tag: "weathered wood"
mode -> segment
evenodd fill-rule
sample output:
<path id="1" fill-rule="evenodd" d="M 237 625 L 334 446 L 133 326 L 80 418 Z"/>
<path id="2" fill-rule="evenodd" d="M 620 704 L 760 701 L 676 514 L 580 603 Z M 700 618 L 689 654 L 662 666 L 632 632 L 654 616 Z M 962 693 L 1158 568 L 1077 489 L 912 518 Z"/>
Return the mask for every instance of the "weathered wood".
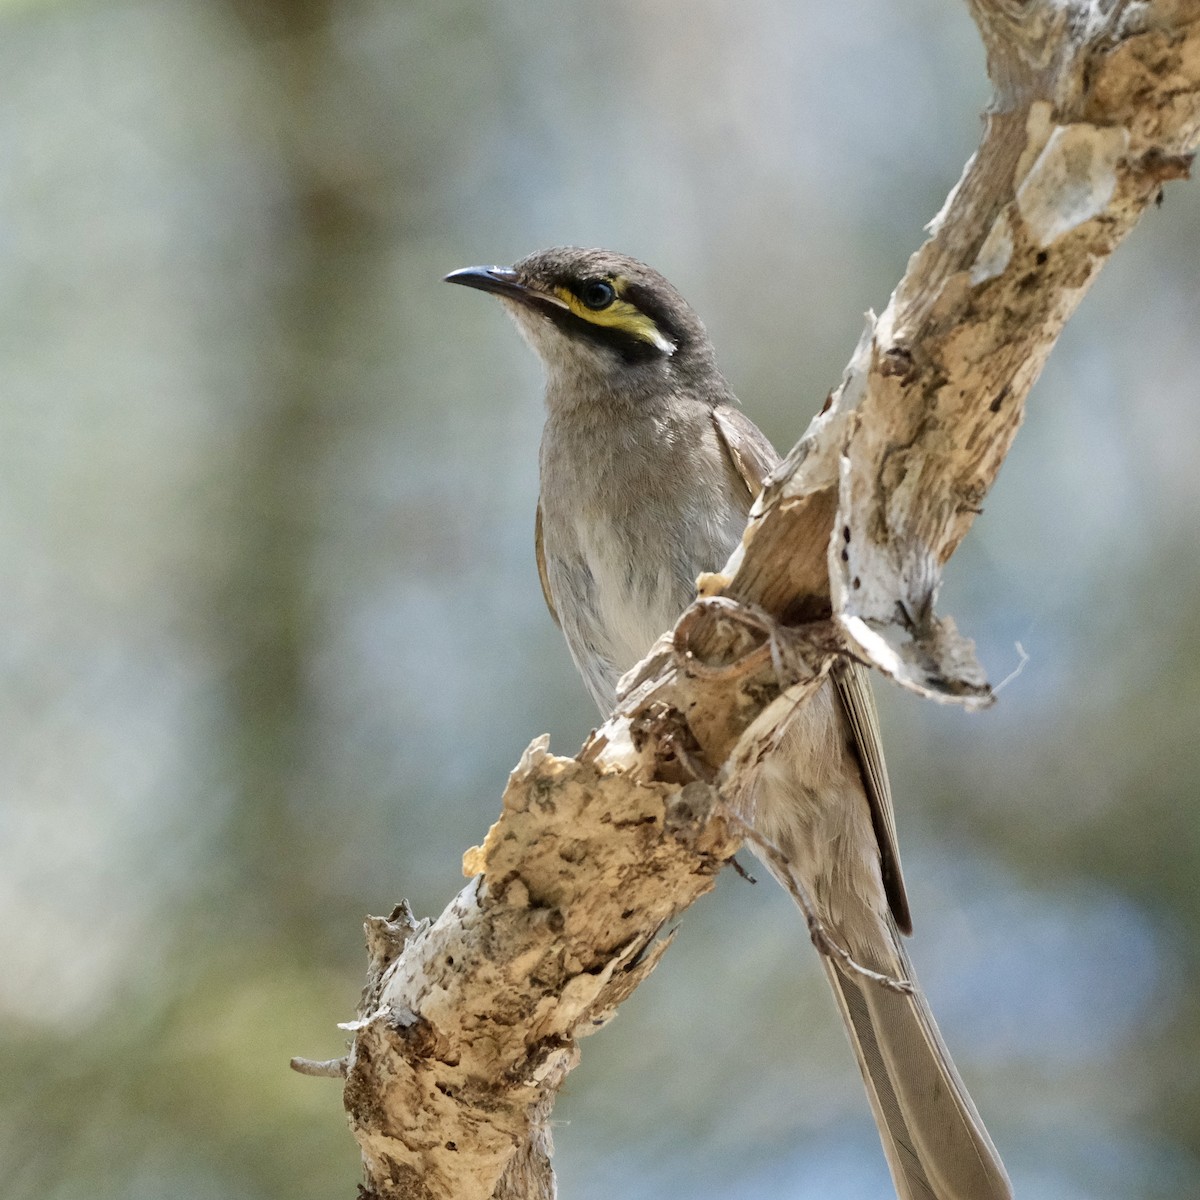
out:
<path id="1" fill-rule="evenodd" d="M 757 503 L 742 545 L 723 571 L 702 580 L 701 599 L 626 680 L 621 704 L 574 760 L 552 757 L 535 741 L 511 776 L 498 822 L 463 864 L 474 879 L 433 925 L 373 926 L 374 960 L 347 1067 L 346 1106 L 364 1158 L 367 1197 L 514 1199 L 553 1196 L 548 1117 L 556 1089 L 578 1058 L 578 1039 L 600 1027 L 660 958 L 664 925 L 706 890 L 739 841 L 718 797 L 740 789 L 838 653 L 851 653 L 924 694 L 979 703 L 991 696 L 968 643 L 933 612 L 943 567 L 970 527 L 1022 420 L 1027 395 L 1062 327 L 1104 262 L 1167 180 L 1184 176 L 1200 134 L 1200 0 L 1103 4 L 972 0 L 997 94 L 981 144 L 879 319 L 870 321 L 842 381 Z"/>

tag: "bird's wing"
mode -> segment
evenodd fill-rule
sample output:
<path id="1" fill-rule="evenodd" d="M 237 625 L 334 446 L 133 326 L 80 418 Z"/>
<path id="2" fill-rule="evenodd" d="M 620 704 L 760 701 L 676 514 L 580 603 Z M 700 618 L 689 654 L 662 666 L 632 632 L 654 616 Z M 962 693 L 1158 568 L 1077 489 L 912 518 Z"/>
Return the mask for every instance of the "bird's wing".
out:
<path id="1" fill-rule="evenodd" d="M 548 577 L 543 540 L 543 533 L 542 510 L 539 502 L 536 509 L 534 538 L 536 560 L 539 579 L 545 602 L 550 614 L 556 625 L 561 626 L 552 596 Z"/>
<path id="2" fill-rule="evenodd" d="M 911 915 L 901 868 L 890 783 L 885 762 L 876 706 L 867 668 L 847 658 L 835 662 L 831 672 L 838 696 L 849 720 L 870 806 L 873 827 L 880 851 L 882 882 L 896 926 L 906 935 L 912 932 Z"/>
<path id="3" fill-rule="evenodd" d="M 744 484 L 752 501 L 760 494 L 767 477 L 781 459 L 775 448 L 758 427 L 739 409 L 727 404 L 719 404 L 712 410 L 712 418 L 718 438 L 736 472 Z"/>
<path id="4" fill-rule="evenodd" d="M 832 669 L 832 679 L 850 726 L 863 778 L 880 855 L 882 880 L 895 923 L 903 933 L 911 933 L 911 916 L 900 863 L 891 789 L 884 758 L 877 712 L 866 668 L 849 660 L 840 660 Z M 760 493 L 766 478 L 779 462 L 779 454 L 758 427 L 736 407 L 720 404 L 713 409 L 713 423 L 733 467 L 748 490 L 752 500 Z"/>

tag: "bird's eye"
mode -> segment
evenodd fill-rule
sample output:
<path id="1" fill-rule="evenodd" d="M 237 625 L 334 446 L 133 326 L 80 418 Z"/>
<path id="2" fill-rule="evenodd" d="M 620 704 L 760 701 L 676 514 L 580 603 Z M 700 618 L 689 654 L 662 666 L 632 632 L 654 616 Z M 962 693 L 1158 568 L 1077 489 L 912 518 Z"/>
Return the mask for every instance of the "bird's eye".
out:
<path id="1" fill-rule="evenodd" d="M 602 279 L 591 279 L 583 282 L 578 291 L 579 298 L 586 307 L 593 310 L 601 310 L 611 305 L 616 298 L 616 292 L 611 283 Z"/>

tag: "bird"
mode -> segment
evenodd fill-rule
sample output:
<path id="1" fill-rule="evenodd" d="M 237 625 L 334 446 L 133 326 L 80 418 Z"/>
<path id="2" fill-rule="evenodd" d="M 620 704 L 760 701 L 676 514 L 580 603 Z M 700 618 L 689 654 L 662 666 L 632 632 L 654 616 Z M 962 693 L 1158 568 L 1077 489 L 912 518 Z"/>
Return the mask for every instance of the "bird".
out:
<path id="1" fill-rule="evenodd" d="M 745 414 L 717 365 L 714 347 L 699 316 L 664 275 L 636 259 L 609 250 L 559 247 L 533 253 L 509 267 L 477 266 L 452 271 L 444 279 L 499 298 L 544 366 L 546 413 L 539 454 L 540 484 L 534 539 L 541 590 L 586 686 L 603 715 L 613 711 L 620 677 L 640 661 L 695 597 L 697 576 L 720 569 L 740 542 L 753 501 L 780 460 L 774 446 Z M 764 759 L 739 813 L 774 854 L 763 859 L 778 877 L 782 861 L 842 954 L 821 956 L 861 1072 L 899 1200 L 1011 1200 L 1011 1186 L 1000 1157 L 948 1053 L 900 938 L 912 929 L 877 714 L 866 668 L 848 658 L 836 660 L 818 691 L 794 716 L 774 753 Z"/>

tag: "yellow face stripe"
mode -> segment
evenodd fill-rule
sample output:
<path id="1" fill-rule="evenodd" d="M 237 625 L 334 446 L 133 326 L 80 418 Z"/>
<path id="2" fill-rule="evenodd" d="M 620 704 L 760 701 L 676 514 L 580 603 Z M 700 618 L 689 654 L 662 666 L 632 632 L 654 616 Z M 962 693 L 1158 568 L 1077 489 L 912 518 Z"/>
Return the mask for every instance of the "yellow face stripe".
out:
<path id="1" fill-rule="evenodd" d="M 607 281 L 612 284 L 618 298 L 605 308 L 598 310 L 587 307 L 568 287 L 555 287 L 555 294 L 574 315 L 594 325 L 616 329 L 654 345 L 667 355 L 673 354 L 676 348 L 675 343 L 663 334 L 655 322 L 633 304 L 621 298 L 626 280 L 621 277 L 610 277 Z"/>

